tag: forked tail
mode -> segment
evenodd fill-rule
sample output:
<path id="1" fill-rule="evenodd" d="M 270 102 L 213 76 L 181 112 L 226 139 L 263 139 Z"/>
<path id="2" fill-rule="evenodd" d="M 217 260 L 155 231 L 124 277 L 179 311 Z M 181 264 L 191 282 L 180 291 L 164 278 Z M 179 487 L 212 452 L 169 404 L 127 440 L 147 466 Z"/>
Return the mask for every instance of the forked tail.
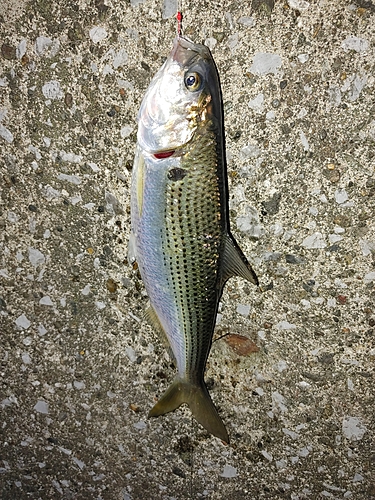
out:
<path id="1" fill-rule="evenodd" d="M 226 429 L 212 401 L 208 391 L 203 381 L 201 384 L 195 384 L 177 377 L 171 385 L 159 400 L 149 413 L 148 417 L 156 417 L 172 411 L 184 403 L 188 404 L 193 415 L 198 422 L 209 432 L 228 444 L 229 437 Z"/>

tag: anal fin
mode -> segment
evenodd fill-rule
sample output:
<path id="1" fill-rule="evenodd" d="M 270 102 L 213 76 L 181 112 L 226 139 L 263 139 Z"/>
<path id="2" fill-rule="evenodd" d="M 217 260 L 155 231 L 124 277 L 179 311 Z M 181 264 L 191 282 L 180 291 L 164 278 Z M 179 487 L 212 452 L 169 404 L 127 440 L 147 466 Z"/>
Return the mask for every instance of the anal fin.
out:
<path id="1" fill-rule="evenodd" d="M 158 317 L 156 312 L 149 302 L 145 310 L 145 317 L 151 326 L 155 329 L 159 336 L 169 355 L 175 366 L 176 366 L 176 360 L 165 331 Z"/>
<path id="2" fill-rule="evenodd" d="M 230 278 L 234 276 L 239 276 L 249 281 L 258 286 L 259 282 L 256 274 L 237 243 L 231 234 L 227 234 L 225 238 L 221 272 L 221 286 Z"/>

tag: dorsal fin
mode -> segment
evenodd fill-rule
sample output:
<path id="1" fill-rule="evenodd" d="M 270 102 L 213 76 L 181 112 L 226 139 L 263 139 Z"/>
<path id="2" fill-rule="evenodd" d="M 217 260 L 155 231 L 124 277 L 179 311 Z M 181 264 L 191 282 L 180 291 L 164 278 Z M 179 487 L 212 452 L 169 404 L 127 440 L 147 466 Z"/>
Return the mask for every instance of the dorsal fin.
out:
<path id="1" fill-rule="evenodd" d="M 221 276 L 220 285 L 223 286 L 228 279 L 234 276 L 239 276 L 249 281 L 258 286 L 259 282 L 256 274 L 232 235 L 228 234 L 225 237 L 223 254 L 220 272 Z"/>

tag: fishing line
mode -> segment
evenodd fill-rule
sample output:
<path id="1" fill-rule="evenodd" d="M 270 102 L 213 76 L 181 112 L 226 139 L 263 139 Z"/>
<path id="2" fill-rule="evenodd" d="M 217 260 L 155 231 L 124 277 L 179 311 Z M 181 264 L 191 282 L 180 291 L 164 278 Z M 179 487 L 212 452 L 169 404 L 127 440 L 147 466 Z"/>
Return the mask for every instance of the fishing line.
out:
<path id="1" fill-rule="evenodd" d="M 191 443 L 190 450 L 190 498 L 193 499 L 193 489 L 194 477 L 193 456 L 194 446 L 193 448 L 193 443 Z M 191 433 L 192 437 L 194 433 L 194 419 L 192 415 L 191 417 Z"/>
<path id="2" fill-rule="evenodd" d="M 182 18 L 183 18 L 181 10 L 181 5 L 179 10 L 176 15 L 177 23 L 177 36 L 180 38 L 182 34 Z"/>
<path id="3" fill-rule="evenodd" d="M 177 23 L 177 34 L 179 38 L 182 34 L 182 12 L 183 8 L 182 4 L 182 0 L 178 0 L 177 5 L 177 11 L 176 15 Z"/>
<path id="4" fill-rule="evenodd" d="M 189 449 L 190 461 L 190 493 L 190 499 L 193 499 L 194 472 L 194 445 L 192 441 L 191 441 L 189 446 L 190 450 Z M 177 23 L 177 35 L 179 39 L 182 35 L 182 21 L 183 17 L 182 12 L 182 0 L 178 0 L 178 10 L 176 15 Z M 191 436 L 195 435 L 194 434 L 194 419 L 192 414 L 191 419 Z"/>

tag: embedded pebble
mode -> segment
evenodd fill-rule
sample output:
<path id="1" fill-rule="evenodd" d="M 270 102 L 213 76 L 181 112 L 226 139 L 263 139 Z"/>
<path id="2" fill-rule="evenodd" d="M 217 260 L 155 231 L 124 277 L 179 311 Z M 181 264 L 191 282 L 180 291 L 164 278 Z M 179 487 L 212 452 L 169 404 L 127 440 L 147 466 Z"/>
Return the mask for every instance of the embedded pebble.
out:
<path id="1" fill-rule="evenodd" d="M 62 193 L 49 185 L 47 185 L 42 188 L 42 195 L 49 201 L 60 197 Z"/>
<path id="2" fill-rule="evenodd" d="M 285 404 L 285 399 L 279 392 L 275 391 L 273 391 L 271 395 L 272 397 L 273 412 L 279 412 L 284 413 L 288 410 L 286 405 Z"/>
<path id="3" fill-rule="evenodd" d="M 235 49 L 238 44 L 239 40 L 239 34 L 237 33 L 231 34 L 228 38 L 227 44 L 228 46 L 231 50 Z"/>
<path id="4" fill-rule="evenodd" d="M 55 80 L 51 80 L 43 85 L 42 88 L 42 92 L 44 96 L 46 99 L 55 100 L 59 100 L 63 99 L 64 95 L 64 93 L 61 87 L 59 82 Z"/>
<path id="5" fill-rule="evenodd" d="M 12 223 L 17 223 L 19 219 L 19 217 L 14 212 L 10 211 L 9 211 L 7 215 L 7 220 Z"/>
<path id="6" fill-rule="evenodd" d="M 344 188 L 339 190 L 336 190 L 335 195 L 335 199 L 338 204 L 341 204 L 346 202 L 349 198 L 347 193 Z"/>
<path id="7" fill-rule="evenodd" d="M 341 96 L 341 92 L 340 88 L 336 85 L 331 85 L 328 89 L 327 91 L 329 104 L 333 106 L 339 106 L 341 103 L 342 98 Z"/>
<path id="8" fill-rule="evenodd" d="M 373 252 L 375 255 L 375 241 L 361 240 L 359 241 L 362 253 L 362 255 L 367 256 L 372 254 Z"/>
<path id="9" fill-rule="evenodd" d="M 32 265 L 32 266 L 37 267 L 45 263 L 45 256 L 40 250 L 30 247 L 29 246 L 28 253 L 29 260 Z"/>
<path id="10" fill-rule="evenodd" d="M 38 412 L 38 413 L 47 414 L 49 413 L 49 404 L 46 402 L 42 400 L 40 400 L 35 404 L 34 409 L 34 410 Z"/>
<path id="11" fill-rule="evenodd" d="M 22 39 L 19 43 L 16 49 L 16 56 L 19 60 L 20 59 L 26 54 L 27 45 L 27 41 L 26 39 Z"/>
<path id="12" fill-rule="evenodd" d="M 84 462 L 73 456 L 72 459 L 74 463 L 78 466 L 80 470 L 83 470 L 85 467 L 86 466 Z"/>
<path id="13" fill-rule="evenodd" d="M 209 37 L 205 39 L 205 44 L 210 50 L 211 52 L 214 49 L 217 44 L 217 42 L 216 38 L 212 37 Z"/>
<path id="14" fill-rule="evenodd" d="M 359 418 L 350 416 L 345 416 L 342 421 L 342 431 L 345 437 L 351 441 L 360 441 L 364 436 L 367 430 L 365 426 Z"/>
<path id="15" fill-rule="evenodd" d="M 29 364 L 31 363 L 31 359 L 29 353 L 23 353 L 21 359 L 22 357 L 22 362 L 25 364 Z"/>
<path id="16" fill-rule="evenodd" d="M 133 348 L 128 346 L 128 347 L 125 348 L 125 352 L 127 356 L 131 362 L 136 362 L 137 358 L 137 354 L 135 352 Z"/>
<path id="17" fill-rule="evenodd" d="M 301 62 L 303 64 L 309 60 L 309 55 L 307 54 L 299 54 L 297 57 L 300 63 Z"/>
<path id="18" fill-rule="evenodd" d="M 328 245 L 327 244 L 321 232 L 316 232 L 309 236 L 304 239 L 301 244 L 304 247 L 308 249 L 319 249 L 324 248 Z"/>
<path id="19" fill-rule="evenodd" d="M 261 454 L 269 461 L 271 462 L 273 459 L 273 455 L 267 451 L 265 450 L 261 450 Z"/>
<path id="20" fill-rule="evenodd" d="M 47 332 L 47 330 L 42 324 L 38 326 L 38 333 L 40 336 L 44 336 Z"/>
<path id="21" fill-rule="evenodd" d="M 107 212 L 113 215 L 119 215 L 124 213 L 122 206 L 119 200 L 111 193 L 107 191 L 105 192 L 106 208 Z"/>
<path id="22" fill-rule="evenodd" d="M 53 303 L 50 297 L 49 296 L 45 296 L 40 299 L 39 304 L 49 306 L 53 306 Z"/>
<path id="23" fill-rule="evenodd" d="M 305 134 L 303 131 L 300 131 L 300 140 L 305 151 L 309 151 L 310 150 L 310 146 Z"/>
<path id="24" fill-rule="evenodd" d="M 261 113 L 263 109 L 264 103 L 264 95 L 263 93 L 259 93 L 254 99 L 249 101 L 248 104 L 249 108 L 250 108 L 258 113 Z"/>
<path id="25" fill-rule="evenodd" d="M 365 274 L 364 278 L 364 282 L 367 284 L 373 281 L 375 281 L 375 271 L 373 271 L 366 274 Z"/>
<path id="26" fill-rule="evenodd" d="M 332 244 L 336 243 L 342 240 L 343 238 L 342 236 L 335 234 L 331 234 L 329 235 L 328 236 L 329 242 Z"/>
<path id="27" fill-rule="evenodd" d="M 76 175 L 70 175 L 61 173 L 56 177 L 60 180 L 61 180 L 77 185 L 81 184 L 82 181 L 80 177 Z"/>
<path id="28" fill-rule="evenodd" d="M 369 47 L 369 42 L 365 39 L 360 37 L 354 36 L 349 36 L 342 42 L 341 47 L 346 51 L 353 50 L 359 53 L 367 51 Z"/>
<path id="29" fill-rule="evenodd" d="M 254 18 L 245 16 L 241 16 L 238 20 L 237 22 L 247 27 L 254 27 L 256 22 Z"/>
<path id="30" fill-rule="evenodd" d="M 129 137 L 133 130 L 133 126 L 129 125 L 126 125 L 122 127 L 120 131 L 121 138 L 124 138 Z M 97 165 L 96 168 L 97 170 Z"/>
<path id="31" fill-rule="evenodd" d="M 52 39 L 49 38 L 44 36 L 38 36 L 35 42 L 35 51 L 38 56 L 42 56 L 46 51 L 52 44 Z"/>
<path id="32" fill-rule="evenodd" d="M 77 155 L 74 153 L 70 152 L 66 152 L 63 150 L 61 150 L 59 155 L 62 161 L 72 163 L 79 163 L 82 161 L 82 157 L 81 155 Z M 64 174 L 59 174 L 62 175 Z"/>
<path id="33" fill-rule="evenodd" d="M 0 137 L 2 137 L 6 142 L 11 143 L 13 142 L 14 138 L 14 137 L 11 131 L 4 126 L 5 125 L 0 124 Z"/>
<path id="34" fill-rule="evenodd" d="M 284 321 L 281 321 L 275 325 L 275 328 L 282 330 L 289 330 L 296 329 L 296 325 L 288 322 L 289 321 L 282 320 Z"/>
<path id="35" fill-rule="evenodd" d="M 124 48 L 122 49 L 116 53 L 113 60 L 113 65 L 115 69 L 118 69 L 120 67 L 124 66 L 128 61 L 128 55 Z"/>
<path id="36" fill-rule="evenodd" d="M 353 483 L 357 482 L 361 482 L 364 481 L 364 477 L 360 474 L 359 473 L 355 473 L 355 474 L 352 481 L 353 481 Z"/>
<path id="37" fill-rule="evenodd" d="M 241 149 L 241 155 L 245 158 L 256 158 L 260 156 L 261 152 L 261 150 L 258 145 L 254 144 L 248 144 Z"/>
<path id="38" fill-rule="evenodd" d="M 250 305 L 248 305 L 238 304 L 236 309 L 238 313 L 244 316 L 248 316 L 250 312 Z"/>
<path id="39" fill-rule="evenodd" d="M 284 434 L 291 438 L 291 439 L 296 440 L 300 438 L 300 434 L 297 433 L 286 428 L 283 428 L 282 430 Z M 307 456 L 306 454 L 305 456 Z"/>
<path id="40" fill-rule="evenodd" d="M 94 44 L 98 43 L 103 40 L 108 36 L 108 34 L 105 28 L 100 26 L 95 26 L 89 30 L 89 35 Z"/>
<path id="41" fill-rule="evenodd" d="M 237 477 L 237 468 L 234 467 L 229 465 L 225 465 L 223 471 L 220 475 L 222 477 L 228 478 L 232 478 Z"/>
<path id="42" fill-rule="evenodd" d="M 303 0 L 287 0 L 288 2 L 288 4 L 291 8 L 302 12 L 308 9 L 310 5 L 310 2 Z"/>
<path id="43" fill-rule="evenodd" d="M 92 285 L 88 284 L 81 290 L 81 293 L 85 296 L 89 295 L 91 291 L 91 286 Z"/>
<path id="44" fill-rule="evenodd" d="M 163 0 L 162 11 L 162 18 L 164 19 L 168 19 L 175 15 L 178 9 L 178 0 Z"/>
<path id="45" fill-rule="evenodd" d="M 262 75 L 271 74 L 276 74 L 281 66 L 282 64 L 282 60 L 280 56 L 272 53 L 256 52 L 253 57 L 253 62 L 250 68 L 250 72 L 254 74 Z"/>
<path id="46" fill-rule="evenodd" d="M 142 430 L 147 428 L 147 424 L 144 421 L 140 420 L 140 421 L 133 424 L 134 427 L 139 430 Z"/>
<path id="47" fill-rule="evenodd" d="M 368 76 L 363 73 L 358 74 L 353 74 L 347 77 L 343 84 L 341 88 L 341 92 L 348 92 L 348 97 L 350 101 L 355 101 L 360 95 L 362 91 L 367 84 L 368 80 Z"/>
<path id="48" fill-rule="evenodd" d="M 237 218 L 236 223 L 239 230 L 247 234 L 247 235 L 258 239 L 263 236 L 264 232 L 264 227 L 260 224 L 259 220 L 259 216 L 257 210 L 252 207 L 247 207 L 246 211 L 247 215 Z"/>

